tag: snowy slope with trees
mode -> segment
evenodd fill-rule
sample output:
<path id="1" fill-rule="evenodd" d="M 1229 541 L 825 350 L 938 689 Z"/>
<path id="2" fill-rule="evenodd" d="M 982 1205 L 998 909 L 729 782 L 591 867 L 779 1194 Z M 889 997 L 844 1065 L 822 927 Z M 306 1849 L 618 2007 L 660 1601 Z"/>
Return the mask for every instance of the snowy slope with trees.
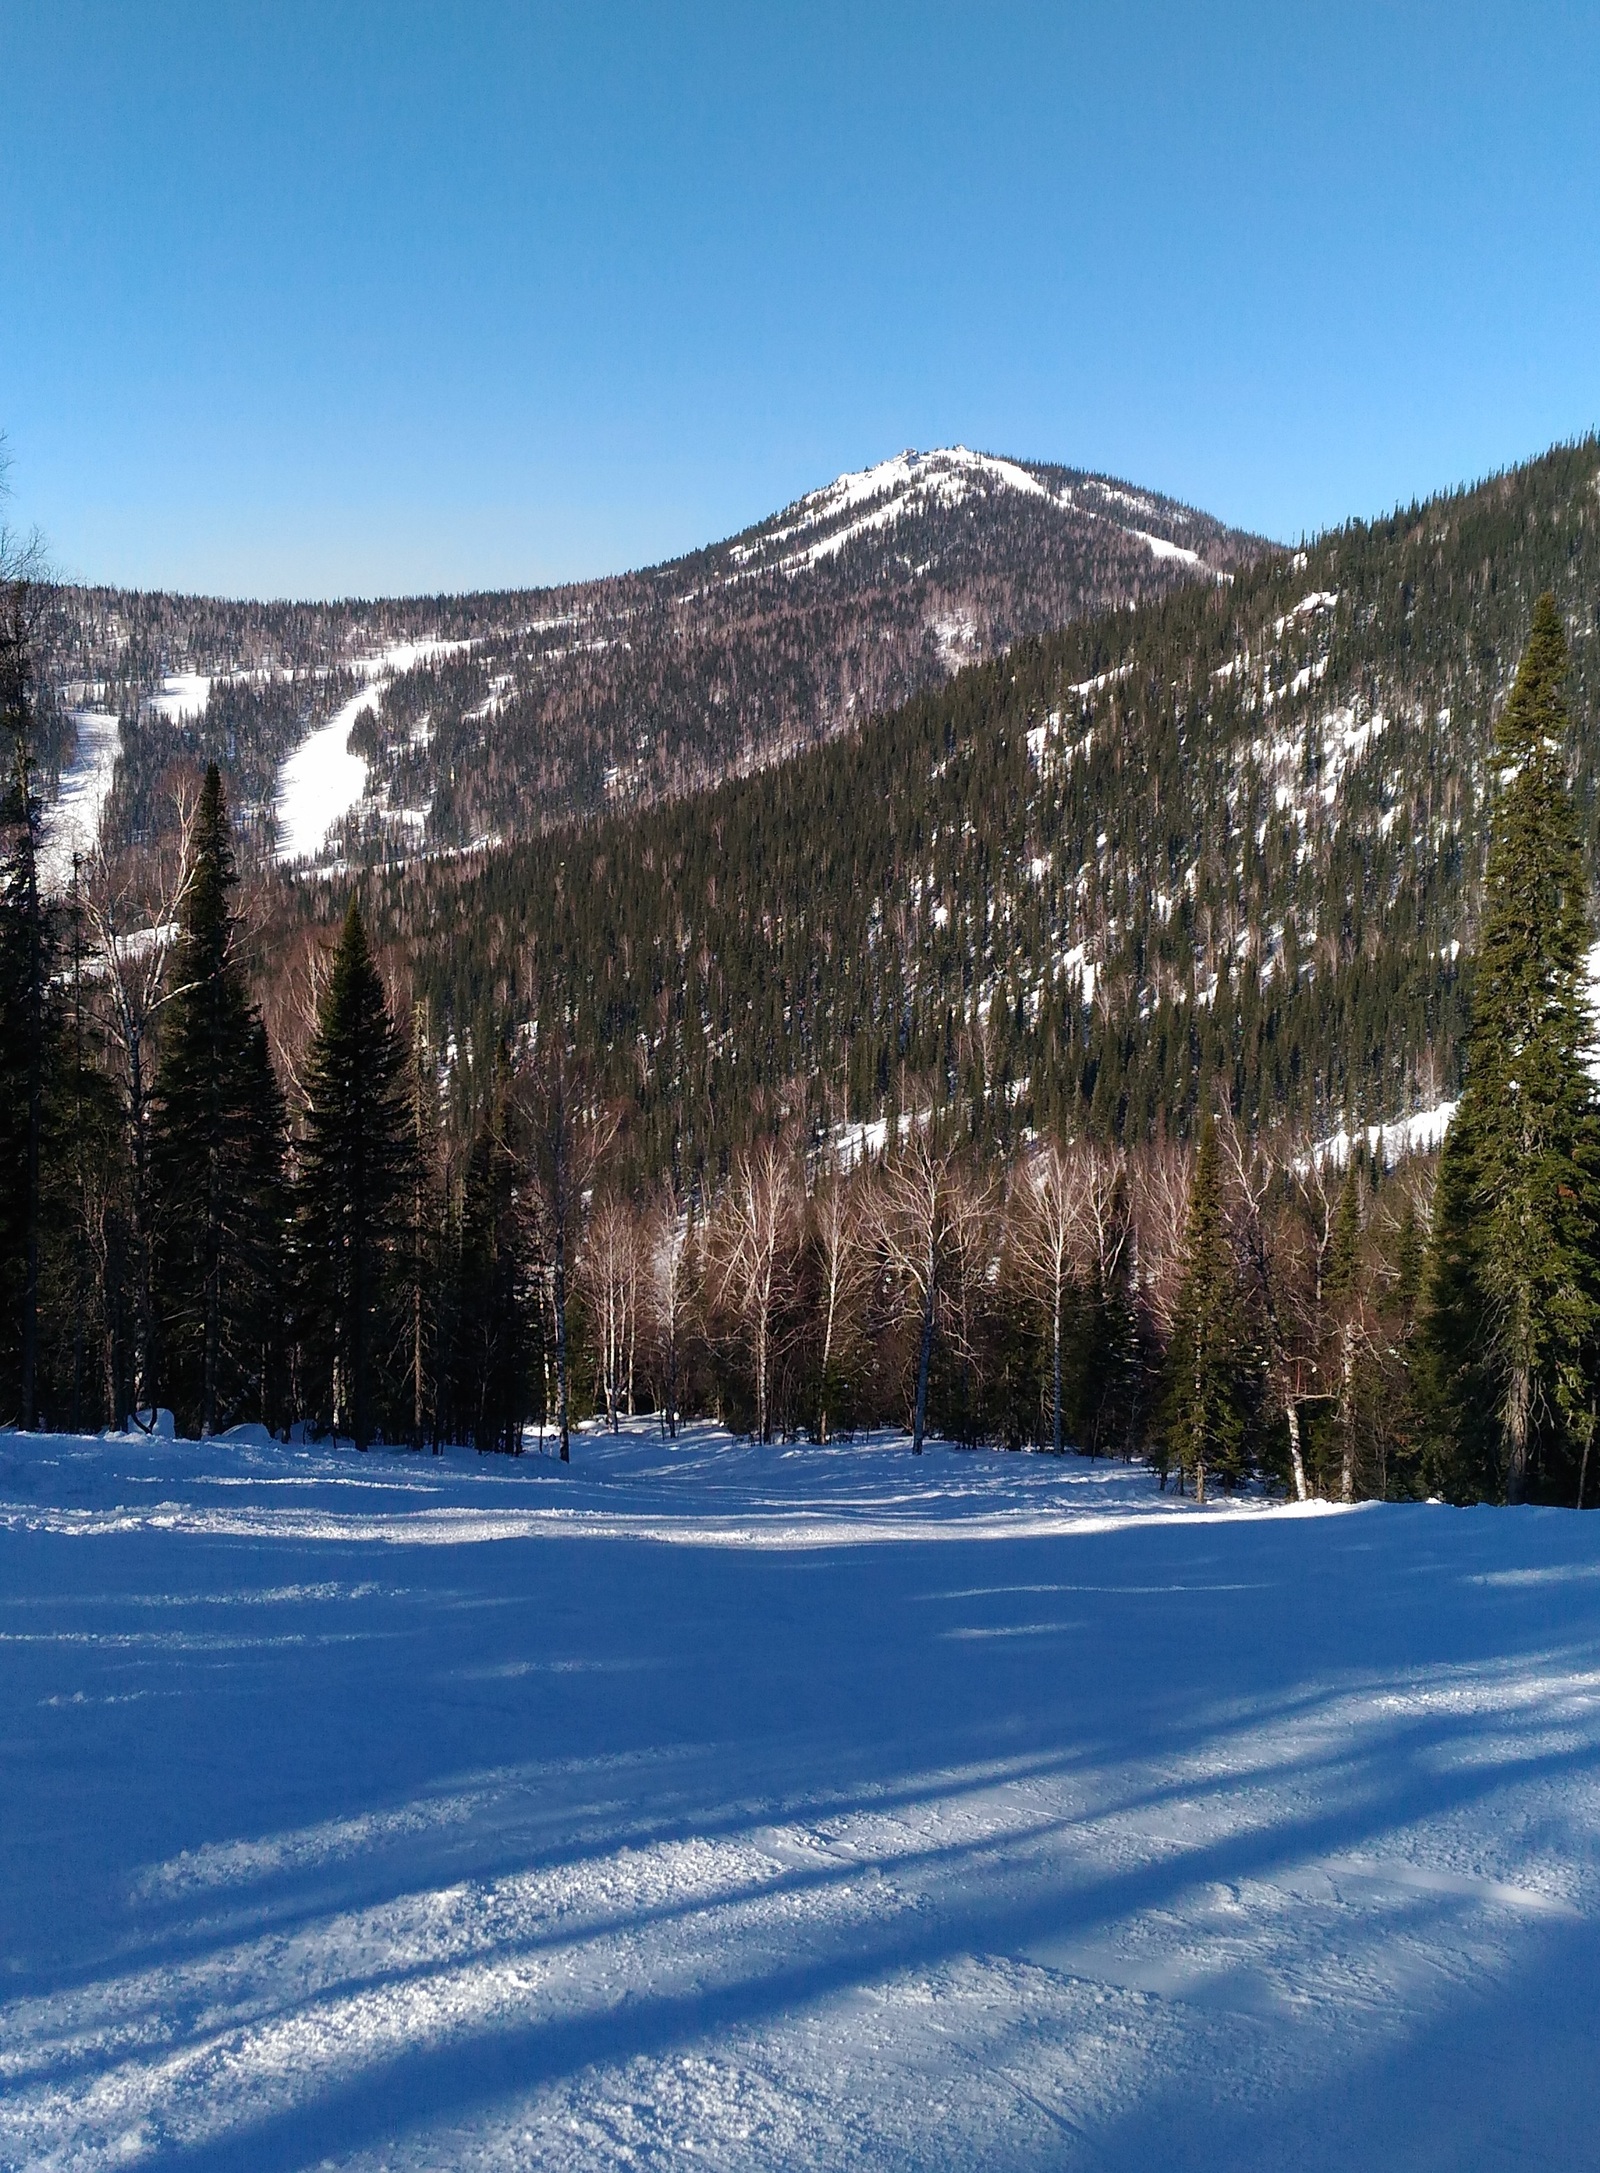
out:
<path id="1" fill-rule="evenodd" d="M 648 802 L 838 734 L 1024 636 L 1224 574 L 1264 546 L 1165 496 L 1051 464 L 1008 460 L 956 447 L 901 455 L 817 489 L 741 534 L 653 568 L 549 589 L 318 604 L 257 603 L 79 588 L 58 591 L 40 641 L 46 766 L 59 773 L 73 764 L 72 711 L 91 703 L 120 722 L 115 784 L 104 809 L 109 842 L 146 841 L 166 818 L 163 783 L 174 765 L 215 759 L 250 832 L 282 858 L 459 846 L 524 835 L 602 806 Z"/>
<path id="2" fill-rule="evenodd" d="M 1590 2041 L 1600 1942 L 1600 1524 L 1561 1512 L 1179 1504 L 1138 1467 L 893 1446 L 753 1450 L 704 1429 L 673 1448 L 644 1432 L 576 1440 L 573 1465 L 54 1437 L 0 1440 L 0 1701 L 10 1804 L 1 1839 L 0 2165 L 15 2169 L 521 2166 L 1411 2168 L 1584 2163 L 1600 2105 Z"/>

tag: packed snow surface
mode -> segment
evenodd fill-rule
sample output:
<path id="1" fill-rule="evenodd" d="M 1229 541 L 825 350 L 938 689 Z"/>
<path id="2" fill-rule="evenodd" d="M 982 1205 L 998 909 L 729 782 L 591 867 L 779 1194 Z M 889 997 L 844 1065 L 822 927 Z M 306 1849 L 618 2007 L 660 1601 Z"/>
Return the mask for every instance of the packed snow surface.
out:
<path id="1" fill-rule="evenodd" d="M 74 857 L 92 854 L 98 839 L 101 814 L 112 787 L 120 746 L 120 720 L 116 714 L 92 709 L 71 712 L 76 734 L 73 762 L 60 773 L 58 795 L 46 811 L 39 861 L 39 881 L 48 890 L 64 894 L 72 883 Z"/>
<path id="2" fill-rule="evenodd" d="M 0 1436 L 0 1716 L 7 1812 L 0 1824 L 0 2163 L 9 2168 L 624 2167 L 1399 2169 L 1585 2165 L 1600 2116 L 1600 1517 L 1423 1506 L 1340 1510 L 1178 1503 L 1135 1468 L 894 1444 L 756 1449 L 702 1429 L 671 1447 L 644 1430 L 576 1440 L 572 1462 Z"/>
<path id="3" fill-rule="evenodd" d="M 285 863 L 313 858 L 321 851 L 331 830 L 360 804 L 366 789 L 368 766 L 364 757 L 349 750 L 349 735 L 358 718 L 378 705 L 385 683 L 431 657 L 468 647 L 465 642 L 425 638 L 391 645 L 377 655 L 357 660 L 352 668 L 366 676 L 368 683 L 300 744 L 280 766 L 275 803 L 278 860 Z"/>
<path id="4" fill-rule="evenodd" d="M 375 707 L 382 691 L 375 679 L 335 711 L 327 723 L 308 735 L 280 767 L 275 812 L 277 827 L 277 857 L 281 863 L 314 857 L 320 851 L 331 829 L 362 801 L 369 767 L 364 757 L 348 749 L 349 735 L 358 718 Z"/>

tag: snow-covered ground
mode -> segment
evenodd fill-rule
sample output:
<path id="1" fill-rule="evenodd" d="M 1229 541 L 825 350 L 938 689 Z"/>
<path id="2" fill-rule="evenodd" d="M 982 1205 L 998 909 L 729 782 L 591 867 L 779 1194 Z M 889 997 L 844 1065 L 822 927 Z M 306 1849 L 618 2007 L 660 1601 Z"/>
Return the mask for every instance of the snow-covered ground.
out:
<path id="1" fill-rule="evenodd" d="M 348 737 L 359 716 L 377 706 L 382 685 L 375 679 L 337 709 L 325 725 L 312 732 L 280 766 L 275 806 L 278 860 L 287 862 L 316 856 L 331 829 L 361 802 L 369 769 L 364 757 L 349 750 Z"/>
<path id="2" fill-rule="evenodd" d="M 73 762 L 61 772 L 57 797 L 45 812 L 39 867 L 40 882 L 50 891 L 64 894 L 71 885 L 74 856 L 91 854 L 98 838 L 100 817 L 113 782 L 120 746 L 120 719 L 114 714 L 92 708 L 71 712 L 77 735 Z"/>
<path id="3" fill-rule="evenodd" d="M 356 660 L 352 667 L 369 682 L 298 746 L 280 766 L 276 791 L 277 859 L 285 863 L 317 856 L 331 830 L 362 801 L 369 771 L 365 758 L 349 750 L 348 737 L 359 716 L 376 707 L 386 682 L 429 658 L 470 646 L 467 642 L 425 638 L 391 645 L 377 655 Z"/>
<path id="4" fill-rule="evenodd" d="M 893 1445 L 755 1450 L 701 1429 L 675 1449 L 639 1434 L 577 1439 L 572 1464 L 0 1436 L 0 2165 L 19 2168 L 862 2167 L 1346 2169 L 1585 2165 L 1600 2121 L 1600 1519 L 1550 1511 L 1193 1509 L 1126 1467 Z"/>

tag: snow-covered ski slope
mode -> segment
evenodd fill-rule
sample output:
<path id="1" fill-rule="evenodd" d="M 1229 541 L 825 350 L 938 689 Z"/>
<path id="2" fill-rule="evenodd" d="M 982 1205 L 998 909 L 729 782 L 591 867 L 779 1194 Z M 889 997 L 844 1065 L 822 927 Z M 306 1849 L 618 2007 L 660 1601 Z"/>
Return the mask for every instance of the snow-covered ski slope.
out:
<path id="1" fill-rule="evenodd" d="M 30 2169 L 160 2165 L 241 2173 L 305 2167 L 1452 2168 L 1590 2165 L 1600 2124 L 1600 1516 L 1415 1507 L 1327 1511 L 1178 1505 L 1129 1468 L 887 1445 L 759 1451 L 701 1431 L 672 1449 L 645 1434 L 577 1440 L 574 1464 L 0 1437 L 0 1911 L 0 2164 Z"/>

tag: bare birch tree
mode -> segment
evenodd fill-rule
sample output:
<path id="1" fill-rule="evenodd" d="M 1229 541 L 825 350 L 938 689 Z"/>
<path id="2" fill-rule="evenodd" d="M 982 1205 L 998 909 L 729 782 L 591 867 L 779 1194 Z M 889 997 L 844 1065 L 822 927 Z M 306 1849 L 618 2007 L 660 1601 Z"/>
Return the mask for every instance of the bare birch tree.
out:
<path id="1" fill-rule="evenodd" d="M 781 1310 L 792 1286 L 798 1235 L 798 1188 L 791 1154 L 777 1142 L 767 1139 L 738 1158 L 729 1186 L 719 1203 L 713 1234 L 717 1296 L 737 1323 L 747 1353 L 755 1394 L 757 1439 L 764 1443 L 772 1439 L 771 1384 Z"/>
<path id="2" fill-rule="evenodd" d="M 919 1323 L 912 1419 L 912 1454 L 921 1455 L 925 1438 L 929 1382 L 936 1331 L 957 1244 L 962 1207 L 961 1160 L 954 1150 L 935 1147 L 924 1129 L 916 1129 L 897 1155 L 880 1170 L 875 1183 L 875 1222 L 889 1265 L 915 1306 Z"/>
<path id="3" fill-rule="evenodd" d="M 652 1350 L 660 1372 L 660 1413 L 662 1429 L 669 1439 L 677 1438 L 682 1356 L 692 1288 L 695 1241 L 693 1205 L 683 1202 L 670 1184 L 656 1195 L 647 1213 L 644 1234 L 643 1300 Z"/>
<path id="4" fill-rule="evenodd" d="M 624 1402 L 632 1416 L 632 1372 L 640 1267 L 640 1232 L 637 1217 L 627 1201 L 612 1195 L 594 1205 L 576 1278 L 586 1300 L 608 1426 L 612 1432 L 618 1431 Z"/>
<path id="5" fill-rule="evenodd" d="M 1077 1212 L 1074 1196 L 1078 1178 L 1068 1151 L 1055 1140 L 1045 1140 L 1035 1149 L 1016 1174 L 1011 1193 L 1011 1236 L 1013 1256 L 1028 1294 L 1039 1305 L 1047 1321 L 1051 1344 L 1052 1447 L 1057 1456 L 1064 1452 L 1062 1366 L 1064 1313 L 1074 1284 L 1073 1249 Z"/>
<path id="6" fill-rule="evenodd" d="M 1292 1221 L 1271 1211 L 1272 1193 L 1288 1184 L 1301 1186 L 1309 1203 L 1315 1195 L 1327 1206 L 1319 1165 L 1311 1164 L 1309 1182 L 1260 1143 L 1251 1143 L 1230 1118 L 1219 1123 L 1218 1135 L 1229 1183 L 1232 1228 L 1259 1308 L 1265 1335 L 1269 1395 L 1284 1414 L 1289 1438 L 1291 1477 L 1296 1499 L 1304 1502 L 1310 1495 L 1303 1440 L 1302 1405 L 1313 1396 L 1317 1359 L 1314 1337 L 1306 1333 L 1315 1312 L 1304 1303 L 1305 1263 Z M 1320 1289 L 1320 1270 L 1314 1276 L 1313 1289 Z"/>
<path id="7" fill-rule="evenodd" d="M 112 857 L 97 848 L 85 872 L 81 895 L 102 1011 L 110 1075 L 120 1103 L 128 1151 L 130 1239 L 133 1258 L 135 1374 L 133 1390 L 134 1412 L 154 1404 L 157 1386 L 156 1306 L 152 1280 L 154 1244 L 151 1160 L 159 1021 L 163 1011 L 185 991 L 171 971 L 183 909 L 194 877 L 193 832 L 199 800 L 190 780 L 184 780 L 173 795 L 175 827 L 154 853 Z M 113 1414 L 120 1424 L 128 1414 Z"/>
<path id="8" fill-rule="evenodd" d="M 568 1328 L 568 1281 L 577 1244 L 583 1200 L 616 1131 L 616 1116 L 598 1106 L 585 1074 L 568 1046 L 568 1024 L 564 1006 L 553 1005 L 536 1044 L 523 1054 L 513 1072 L 512 1092 L 520 1120 L 516 1129 L 527 1174 L 537 1188 L 539 1228 L 547 1258 L 556 1374 L 559 1460 L 570 1461 L 570 1362 Z"/>
<path id="9" fill-rule="evenodd" d="M 808 1235 L 815 1268 L 818 1351 L 818 1440 L 829 1442 L 839 1394 L 841 1362 L 857 1334 L 870 1266 L 861 1188 L 831 1164 L 819 1174 L 808 1204 Z"/>

